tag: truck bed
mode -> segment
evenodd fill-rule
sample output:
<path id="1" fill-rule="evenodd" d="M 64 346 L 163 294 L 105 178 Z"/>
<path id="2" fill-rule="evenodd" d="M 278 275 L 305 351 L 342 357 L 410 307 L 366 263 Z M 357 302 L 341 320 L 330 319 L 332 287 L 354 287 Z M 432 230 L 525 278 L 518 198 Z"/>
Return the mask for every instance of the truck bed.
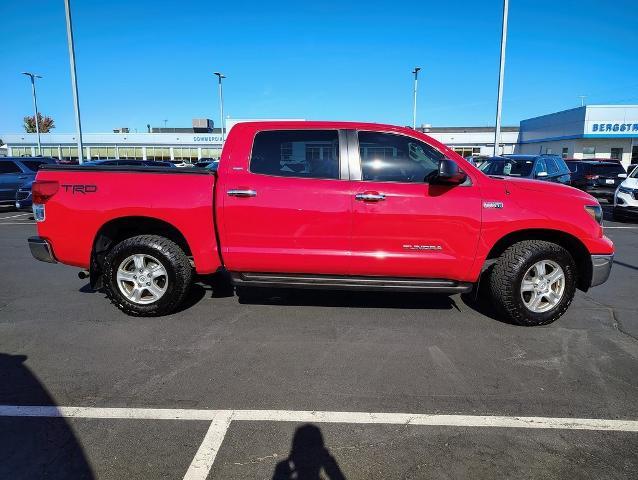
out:
<path id="1" fill-rule="evenodd" d="M 91 253 L 101 234 L 107 234 L 107 239 L 122 234 L 122 229 L 130 229 L 132 225 L 160 225 L 165 223 L 178 231 L 198 273 L 213 273 L 220 265 L 214 223 L 214 192 L 216 175 L 211 170 L 183 169 L 163 167 L 46 165 L 38 174 L 38 181 L 53 181 L 59 183 L 59 189 L 46 204 L 46 221 L 39 223 L 39 236 L 51 240 L 54 257 L 60 262 L 88 269 L 91 264 Z"/>

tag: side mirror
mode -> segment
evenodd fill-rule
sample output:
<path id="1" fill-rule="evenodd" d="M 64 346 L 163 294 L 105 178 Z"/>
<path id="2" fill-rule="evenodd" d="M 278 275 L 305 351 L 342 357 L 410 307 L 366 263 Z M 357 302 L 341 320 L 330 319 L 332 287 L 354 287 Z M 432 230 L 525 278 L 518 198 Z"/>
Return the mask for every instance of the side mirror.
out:
<path id="1" fill-rule="evenodd" d="M 622 178 L 627 178 L 627 173 L 621 173 L 617 175 L 619 176 L 617 177 Z"/>
<path id="2" fill-rule="evenodd" d="M 467 177 L 466 173 L 460 170 L 457 163 L 447 158 L 443 158 L 439 163 L 438 172 L 434 175 L 430 181 L 430 183 L 452 185 L 459 185 L 466 181 Z"/>
<path id="3" fill-rule="evenodd" d="M 543 171 L 536 173 L 536 177 L 539 178 L 547 177 L 548 175 L 548 173 L 544 171 Z"/>

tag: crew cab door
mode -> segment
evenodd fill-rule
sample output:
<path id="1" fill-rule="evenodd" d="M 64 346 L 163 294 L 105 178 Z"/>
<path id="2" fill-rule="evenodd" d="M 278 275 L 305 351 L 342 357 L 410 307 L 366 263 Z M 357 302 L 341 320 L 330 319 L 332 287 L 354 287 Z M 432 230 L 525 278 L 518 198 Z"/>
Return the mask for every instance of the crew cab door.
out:
<path id="1" fill-rule="evenodd" d="M 349 150 L 355 157 L 350 166 L 353 189 L 353 233 L 352 274 L 394 277 L 414 277 L 463 280 L 473 263 L 480 232 L 482 204 L 478 187 L 469 183 L 455 186 L 431 185 L 423 180 L 438 168 L 438 163 L 445 155 L 424 141 L 400 134 L 368 131 L 349 132 Z"/>
<path id="2" fill-rule="evenodd" d="M 230 152 L 230 159 L 222 158 L 219 189 L 216 199 L 223 201 L 221 239 L 223 259 L 228 270 L 242 272 L 348 274 L 352 230 L 350 185 L 348 180 L 346 147 L 338 130 L 292 130 L 263 130 L 255 133 L 251 150 L 246 144 L 226 147 Z"/>

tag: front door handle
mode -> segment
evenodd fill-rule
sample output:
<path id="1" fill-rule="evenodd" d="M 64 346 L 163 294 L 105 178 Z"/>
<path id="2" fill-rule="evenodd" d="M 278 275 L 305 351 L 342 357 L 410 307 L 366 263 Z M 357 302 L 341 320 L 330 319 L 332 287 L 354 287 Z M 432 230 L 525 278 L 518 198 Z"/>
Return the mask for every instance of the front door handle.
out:
<path id="1" fill-rule="evenodd" d="M 364 193 L 359 193 L 355 195 L 355 199 L 360 201 L 369 202 L 377 202 L 385 200 L 386 196 L 377 192 L 362 192 Z"/>
<path id="2" fill-rule="evenodd" d="M 243 197 L 254 197 L 258 194 L 255 190 L 247 189 L 232 189 L 227 191 L 228 196 Z"/>

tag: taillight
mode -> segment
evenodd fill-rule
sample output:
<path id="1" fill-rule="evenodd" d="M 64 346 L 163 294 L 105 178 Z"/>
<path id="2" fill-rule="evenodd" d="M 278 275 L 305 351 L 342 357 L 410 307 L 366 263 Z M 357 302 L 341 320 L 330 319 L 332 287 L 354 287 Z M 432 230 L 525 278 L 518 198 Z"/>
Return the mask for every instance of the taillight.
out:
<path id="1" fill-rule="evenodd" d="M 50 181 L 43 180 L 39 181 L 35 181 L 32 185 L 32 202 L 35 204 L 45 204 L 52 196 L 56 194 L 59 188 L 59 183 L 56 181 Z"/>
<path id="2" fill-rule="evenodd" d="M 599 178 L 599 175 L 585 175 L 584 178 L 590 180 L 595 180 Z"/>

